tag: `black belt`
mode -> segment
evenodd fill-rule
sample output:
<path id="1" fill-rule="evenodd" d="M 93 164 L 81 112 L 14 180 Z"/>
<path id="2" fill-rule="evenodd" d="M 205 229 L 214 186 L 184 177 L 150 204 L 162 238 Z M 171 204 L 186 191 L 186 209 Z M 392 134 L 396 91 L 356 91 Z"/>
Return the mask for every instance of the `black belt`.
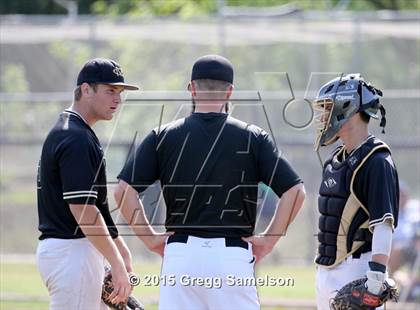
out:
<path id="1" fill-rule="evenodd" d="M 225 246 L 228 247 L 242 247 L 240 248 L 248 249 L 248 243 L 244 241 L 240 238 L 228 237 L 224 237 L 225 241 Z M 189 235 L 181 234 L 174 234 L 168 237 L 167 244 L 168 244 L 176 242 L 183 243 L 187 243 Z"/>

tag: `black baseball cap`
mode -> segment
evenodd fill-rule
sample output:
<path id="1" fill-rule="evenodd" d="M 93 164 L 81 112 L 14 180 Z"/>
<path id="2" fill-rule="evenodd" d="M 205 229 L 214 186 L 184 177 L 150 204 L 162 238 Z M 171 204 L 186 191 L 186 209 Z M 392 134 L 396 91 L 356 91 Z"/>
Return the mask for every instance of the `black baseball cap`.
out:
<path id="1" fill-rule="evenodd" d="M 85 63 L 83 67 L 79 73 L 77 80 L 77 87 L 83 83 L 98 83 L 118 86 L 122 86 L 128 90 L 137 90 L 140 88 L 137 86 L 128 84 L 124 82 L 123 73 L 119 64 L 112 60 L 104 58 L 97 58 L 89 60 Z"/>
<path id="2" fill-rule="evenodd" d="M 224 57 L 217 55 L 207 55 L 201 57 L 197 59 L 192 68 L 191 81 L 199 79 L 208 79 L 224 81 L 228 82 L 232 84 L 234 75 L 233 72 L 233 67 L 230 61 Z"/>

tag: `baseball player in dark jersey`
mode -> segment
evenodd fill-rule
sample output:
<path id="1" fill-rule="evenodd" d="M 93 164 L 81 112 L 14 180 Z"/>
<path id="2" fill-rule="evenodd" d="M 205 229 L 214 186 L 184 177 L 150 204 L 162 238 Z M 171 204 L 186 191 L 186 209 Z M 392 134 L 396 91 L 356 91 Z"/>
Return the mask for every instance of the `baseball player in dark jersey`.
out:
<path id="1" fill-rule="evenodd" d="M 149 249 L 163 256 L 160 284 L 159 309 L 259 309 L 259 302 L 255 283 L 237 284 L 243 279 L 254 279 L 254 264 L 270 252 L 300 208 L 304 199 L 304 189 L 300 178 L 280 153 L 267 133 L 257 126 L 243 122 L 228 115 L 227 104 L 233 90 L 233 67 L 226 58 L 209 54 L 198 59 L 193 66 L 191 80 L 188 88 L 191 93 L 193 102 L 193 112 L 190 116 L 153 129 L 132 153 L 118 177 L 120 181 L 115 196 L 125 218 L 129 221 L 136 215 L 138 221 L 130 224 L 139 238 L 143 240 Z M 137 196 L 156 180 L 160 181 L 167 209 L 165 226 L 170 236 L 157 234 L 149 224 L 145 216 L 143 207 Z M 281 198 L 277 212 L 264 235 L 258 238 L 253 235 L 256 218 L 257 193 L 259 181 L 269 185 Z"/>
<path id="2" fill-rule="evenodd" d="M 121 92 L 126 89 L 134 90 L 139 88 L 125 83 L 120 66 L 112 60 L 99 58 L 88 61 L 78 74 L 77 87 L 74 92 L 74 101 L 70 108 L 61 113 L 58 120 L 49 133 L 44 143 L 38 169 L 38 206 L 40 239 L 37 251 L 37 263 L 42 279 L 50 294 L 50 309 L 107 309 L 101 301 L 101 289 L 104 276 L 104 256 L 112 268 L 115 290 L 111 297 L 116 302 L 125 301 L 131 291 L 131 286 L 128 280 L 128 272 L 132 271 L 130 252 L 117 230 L 110 214 L 107 199 L 105 160 L 102 148 L 92 128 L 97 121 L 111 120 L 121 101 Z"/>
<path id="3" fill-rule="evenodd" d="M 367 291 L 373 298 L 379 294 L 387 277 L 387 265 L 390 254 L 393 230 L 397 226 L 399 198 L 398 175 L 388 146 L 367 131 L 370 118 L 378 119 L 377 111 L 381 112 L 381 127 L 385 127 L 385 109 L 379 102 L 382 92 L 362 79 L 359 74 L 351 74 L 333 79 L 322 87 L 313 104 L 318 113 L 319 134 L 316 143 L 317 151 L 320 146 L 330 145 L 340 138 L 342 144 L 335 149 L 323 165 L 323 177 L 319 192 L 318 206 L 320 214 L 318 239 L 319 245 L 316 259 L 317 269 L 317 309 L 328 310 L 331 298 L 348 282 L 367 276 Z"/>

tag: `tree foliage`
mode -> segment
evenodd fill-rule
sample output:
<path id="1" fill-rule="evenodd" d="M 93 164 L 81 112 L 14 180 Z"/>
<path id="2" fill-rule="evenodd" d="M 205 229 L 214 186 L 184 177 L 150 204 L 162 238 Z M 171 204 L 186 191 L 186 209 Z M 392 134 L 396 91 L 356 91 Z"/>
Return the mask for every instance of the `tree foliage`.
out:
<path id="1" fill-rule="evenodd" d="M 316 10 L 327 10 L 331 9 L 341 2 L 338 0 L 321 0 L 317 1 L 309 0 L 297 0 L 293 1 L 289 0 L 117 0 L 76 0 L 78 7 L 78 14 L 85 14 L 116 15 L 126 14 L 136 16 L 176 16 L 185 17 L 206 14 L 216 14 L 219 5 L 223 3 L 227 6 L 264 7 L 283 5 L 289 3 L 294 3 L 303 9 Z M 54 0 L 0 0 L 0 14 L 66 14 L 66 10 Z M 419 10 L 419 0 L 351 0 L 348 5 L 347 9 L 352 10 Z"/>

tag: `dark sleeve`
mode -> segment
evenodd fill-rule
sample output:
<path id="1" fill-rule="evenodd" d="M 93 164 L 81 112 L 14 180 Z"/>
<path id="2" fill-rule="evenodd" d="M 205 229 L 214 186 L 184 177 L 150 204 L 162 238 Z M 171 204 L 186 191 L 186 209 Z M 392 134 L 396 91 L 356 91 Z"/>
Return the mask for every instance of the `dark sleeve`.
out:
<path id="1" fill-rule="evenodd" d="M 363 188 L 358 190 L 364 194 L 361 200 L 367 207 L 370 215 L 369 222 L 369 228 L 372 229 L 375 225 L 389 221 L 394 229 L 397 225 L 399 198 L 399 184 L 397 172 L 391 156 L 388 152 L 381 152 L 373 155 L 368 161 L 366 166 L 365 173 L 359 176 L 360 183 L 363 184 Z"/>
<path id="2" fill-rule="evenodd" d="M 109 209 L 108 204 L 103 212 L 101 209 L 101 214 L 104 219 L 106 225 L 110 235 L 112 238 L 113 239 L 117 238 L 119 235 L 119 233 L 116 225 L 115 224 L 113 219 L 109 211 Z"/>
<path id="3" fill-rule="evenodd" d="M 133 148 L 129 155 L 127 162 L 118 176 L 118 179 L 124 180 L 140 193 L 144 191 L 147 187 L 155 182 L 158 178 L 158 165 L 156 148 L 157 150 L 157 138 L 155 133 L 153 130 L 142 142 L 137 148 Z"/>
<path id="4" fill-rule="evenodd" d="M 259 181 L 264 183 L 272 188 L 275 193 L 280 197 L 285 192 L 295 185 L 302 182 L 300 178 L 288 162 L 282 155 L 276 147 L 268 133 L 262 131 L 259 137 L 259 152 L 257 157 L 259 176 Z"/>
<path id="5" fill-rule="evenodd" d="M 59 172 L 62 183 L 63 198 L 67 203 L 78 204 L 90 204 L 95 205 L 98 195 L 98 191 L 94 184 L 95 178 L 99 168 L 99 164 L 95 155 L 94 145 L 91 144 L 86 135 L 77 133 L 65 137 L 57 147 L 56 152 L 57 161 L 59 166 Z"/>

